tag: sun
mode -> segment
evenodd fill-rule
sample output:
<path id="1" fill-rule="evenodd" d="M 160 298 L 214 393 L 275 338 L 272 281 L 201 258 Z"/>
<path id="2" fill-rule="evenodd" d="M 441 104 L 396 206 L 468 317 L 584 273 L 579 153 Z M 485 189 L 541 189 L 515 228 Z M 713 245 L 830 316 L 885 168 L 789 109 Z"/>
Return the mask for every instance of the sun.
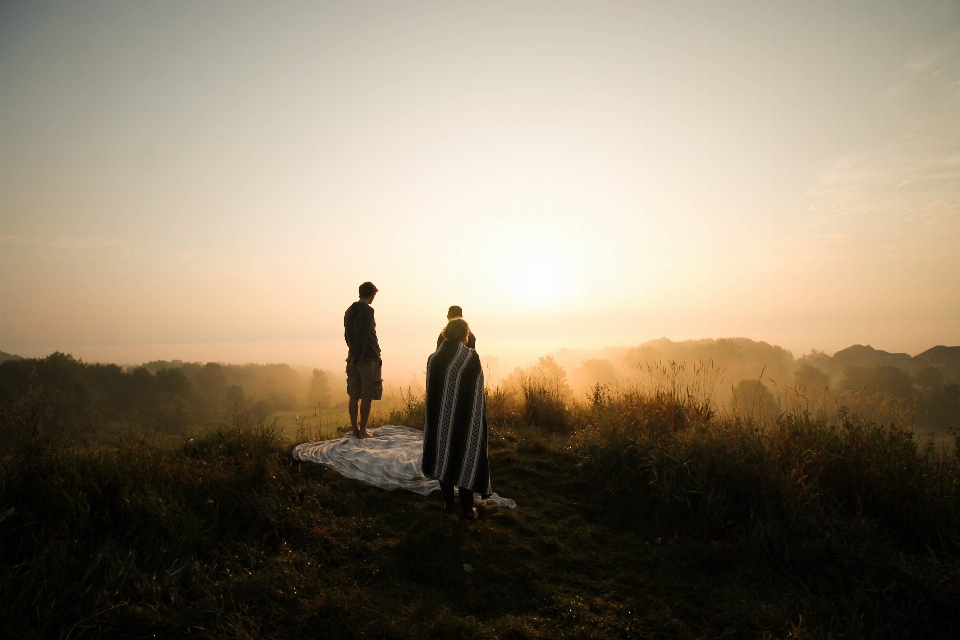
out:
<path id="1" fill-rule="evenodd" d="M 563 254 L 542 246 L 527 247 L 518 255 L 512 256 L 509 262 L 510 285 L 508 289 L 511 298 L 517 301 L 525 301 L 537 307 L 555 306 L 566 298 L 571 291 L 570 282 L 572 274 Z"/>
<path id="2" fill-rule="evenodd" d="M 571 234 L 538 225 L 531 221 L 510 226 L 493 239 L 495 260 L 493 267 L 496 288 L 511 305 L 541 309 L 559 307 L 575 297 L 578 256 L 577 246 Z"/>

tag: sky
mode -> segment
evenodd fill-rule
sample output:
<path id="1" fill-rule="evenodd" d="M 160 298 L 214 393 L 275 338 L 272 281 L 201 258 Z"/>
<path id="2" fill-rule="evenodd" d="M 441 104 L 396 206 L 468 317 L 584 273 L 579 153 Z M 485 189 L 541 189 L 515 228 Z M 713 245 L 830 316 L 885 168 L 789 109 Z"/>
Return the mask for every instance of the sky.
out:
<path id="1" fill-rule="evenodd" d="M 0 350 L 35 357 L 59 350 L 90 361 L 134 363 L 158 359 L 234 362 L 286 362 L 339 370 L 346 355 L 341 318 L 364 280 L 372 281 L 385 376 L 421 371 L 452 304 L 460 305 L 478 338 L 478 351 L 511 366 L 557 350 L 628 346 L 664 336 L 674 340 L 743 336 L 784 346 L 798 356 L 815 348 L 830 353 L 856 343 L 915 354 L 937 344 L 960 345 L 960 1 L 650 2 L 646 1 L 444 2 L 397 0 L 370 2 L 123 1 L 59 2 L 0 0 Z"/>

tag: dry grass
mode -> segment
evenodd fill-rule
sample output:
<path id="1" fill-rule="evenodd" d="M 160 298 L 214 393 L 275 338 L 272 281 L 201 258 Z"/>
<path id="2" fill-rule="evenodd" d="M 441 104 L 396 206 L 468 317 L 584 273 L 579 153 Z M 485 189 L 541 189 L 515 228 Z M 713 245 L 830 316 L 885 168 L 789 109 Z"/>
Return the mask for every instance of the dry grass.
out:
<path id="1" fill-rule="evenodd" d="M 959 630 L 960 458 L 919 444 L 907 426 L 870 420 L 855 412 L 786 411 L 771 423 L 717 413 L 708 371 L 689 372 L 669 365 L 648 370 L 648 379 L 629 388 L 596 387 L 583 402 L 556 403 L 534 386 L 520 394 L 490 389 L 487 400 L 494 489 L 520 503 L 515 511 L 492 509 L 473 525 L 442 517 L 440 497 L 382 492 L 289 457 L 290 444 L 276 424 L 229 424 L 192 438 L 128 438 L 110 448 L 77 447 L 39 397 L 24 398 L 0 412 L 6 453 L 0 460 L 0 627 L 6 637 L 306 637 L 465 638 L 750 637 L 955 637 Z M 422 425 L 422 396 L 408 390 L 383 421 Z M 297 440 L 322 436 L 322 415 L 301 418 Z"/>

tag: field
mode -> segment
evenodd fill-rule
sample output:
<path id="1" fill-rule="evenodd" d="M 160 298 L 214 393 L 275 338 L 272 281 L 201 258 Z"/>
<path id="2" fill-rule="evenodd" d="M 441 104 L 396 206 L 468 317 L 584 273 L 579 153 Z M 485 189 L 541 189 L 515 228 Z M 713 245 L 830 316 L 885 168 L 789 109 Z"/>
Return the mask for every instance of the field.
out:
<path id="1" fill-rule="evenodd" d="M 79 447 L 64 430 L 48 430 L 43 398 L 25 398 L 3 409 L 5 448 L 0 479 L 0 627 L 5 637 L 299 637 L 470 638 L 955 637 L 960 630 L 960 503 L 960 464 L 955 451 L 920 445 L 909 429 L 842 410 L 836 421 L 798 412 L 764 425 L 750 419 L 718 416 L 707 399 L 678 385 L 629 390 L 598 389 L 589 401 L 564 405 L 548 386 L 532 383 L 518 395 L 491 389 L 488 395 L 494 491 L 518 501 L 516 510 L 487 508 L 480 521 L 468 524 L 442 514 L 441 497 L 377 490 L 289 457 L 290 446 L 337 425 L 337 415 L 279 417 L 273 424 L 227 424 L 194 437 L 130 438 L 114 447 Z M 411 394 L 378 413 L 377 421 L 419 425 L 423 401 Z"/>

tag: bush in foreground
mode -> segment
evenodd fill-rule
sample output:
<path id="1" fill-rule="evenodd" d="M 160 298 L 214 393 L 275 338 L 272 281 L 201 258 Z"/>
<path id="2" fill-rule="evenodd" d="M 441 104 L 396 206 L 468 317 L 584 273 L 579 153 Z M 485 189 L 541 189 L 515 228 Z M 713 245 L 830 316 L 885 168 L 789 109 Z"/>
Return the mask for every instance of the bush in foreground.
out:
<path id="1" fill-rule="evenodd" d="M 893 424 L 875 424 L 844 413 L 835 425 L 806 415 L 782 415 L 769 425 L 720 417 L 693 399 L 668 394 L 630 391 L 608 395 L 604 402 L 577 407 L 573 419 L 578 428 L 574 441 L 583 471 L 591 480 L 610 489 L 627 488 L 639 492 L 649 508 L 669 509 L 679 518 L 694 520 L 710 536 L 728 536 L 752 526 L 764 548 L 827 536 L 829 526 L 861 517 L 891 536 L 904 551 L 954 554 L 960 550 L 960 448 L 947 452 L 919 446 L 910 429 Z M 790 554 L 786 546 L 769 559 L 787 558 Z"/>
<path id="2" fill-rule="evenodd" d="M 222 427 L 197 438 L 152 442 L 141 438 L 121 442 L 115 449 L 79 448 L 61 436 L 21 426 L 7 441 L 8 448 L 0 464 L 0 594 L 0 627 L 15 637 L 44 637 L 97 635 L 103 626 L 136 630 L 182 631 L 219 617 L 224 603 L 210 588 L 232 573 L 248 575 L 268 558 L 265 551 L 303 527 L 278 498 L 276 485 L 289 483 L 277 432 L 269 427 Z M 259 548 L 247 547 L 252 531 L 260 541 Z M 236 556 L 238 543 L 246 555 Z"/>
<path id="3" fill-rule="evenodd" d="M 497 634 L 513 637 L 549 637 L 572 627 L 580 637 L 651 635 L 686 637 L 719 635 L 737 628 L 740 635 L 948 637 L 958 631 L 960 528 L 960 457 L 918 445 L 909 429 L 844 414 L 834 422 L 804 414 L 781 416 L 769 424 L 718 416 L 712 404 L 681 384 L 629 390 L 596 389 L 586 403 L 553 404 L 551 424 L 530 424 L 532 394 L 491 390 L 487 396 L 497 490 L 514 492 L 522 506 L 459 529 L 440 519 L 439 504 L 411 495 L 383 494 L 292 461 L 278 430 L 262 425 L 224 425 L 196 438 L 129 439 L 112 448 L 81 447 L 43 424 L 62 425 L 37 395 L 0 410 L 0 430 L 6 446 L 0 461 L 0 626 L 12 637 L 194 635 L 207 637 L 378 636 L 413 638 Z M 409 393 L 389 421 L 422 423 L 422 398 Z M 654 530 L 677 532 L 662 556 L 640 541 Z M 709 542 L 729 541 L 726 551 L 711 551 Z M 476 574 L 449 570 L 476 566 Z"/>
<path id="4" fill-rule="evenodd" d="M 782 415 L 769 424 L 716 416 L 709 404 L 692 395 L 662 388 L 596 392 L 593 403 L 578 405 L 570 411 L 576 430 L 571 447 L 579 459 L 584 478 L 610 493 L 626 498 L 624 508 L 639 514 L 655 513 L 710 539 L 731 541 L 741 562 L 757 570 L 802 578 L 812 592 L 838 601 L 859 599 L 863 624 L 894 621 L 906 630 L 930 620 L 950 620 L 960 593 L 960 446 L 946 452 L 919 445 L 910 429 L 896 424 L 876 424 L 841 411 L 837 423 L 802 415 Z"/>

